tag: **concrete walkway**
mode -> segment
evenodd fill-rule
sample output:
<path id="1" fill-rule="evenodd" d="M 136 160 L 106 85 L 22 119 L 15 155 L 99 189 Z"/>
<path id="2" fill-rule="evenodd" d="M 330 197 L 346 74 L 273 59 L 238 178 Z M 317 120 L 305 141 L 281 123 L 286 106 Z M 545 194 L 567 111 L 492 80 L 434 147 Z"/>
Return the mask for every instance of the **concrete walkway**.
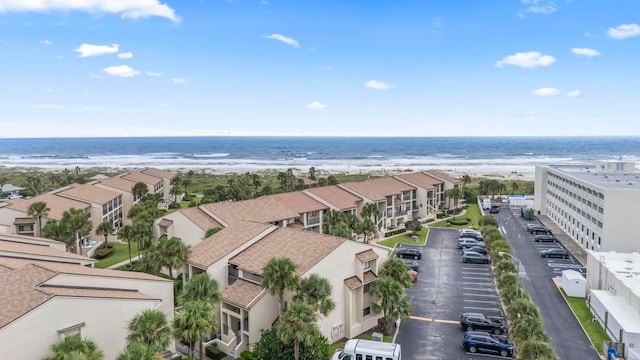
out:
<path id="1" fill-rule="evenodd" d="M 122 266 L 130 264 L 129 263 L 129 259 L 123 261 L 107 267 L 107 269 L 115 269 Z M 138 260 L 140 257 L 140 255 L 133 257 L 131 259 L 132 262 Z"/>

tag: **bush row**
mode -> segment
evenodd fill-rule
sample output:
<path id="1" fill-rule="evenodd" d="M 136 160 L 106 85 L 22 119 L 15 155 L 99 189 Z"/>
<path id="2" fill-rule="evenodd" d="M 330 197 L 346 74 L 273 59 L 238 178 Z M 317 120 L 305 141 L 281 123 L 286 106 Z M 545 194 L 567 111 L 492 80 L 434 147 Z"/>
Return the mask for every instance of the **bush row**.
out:
<path id="1" fill-rule="evenodd" d="M 497 221 L 492 216 L 483 216 L 479 222 L 483 236 L 490 252 L 497 289 L 505 308 L 506 317 L 509 325 L 509 336 L 516 350 L 518 360 L 525 360 L 541 359 L 548 360 L 558 360 L 558 356 L 548 342 L 548 337 L 546 333 L 537 307 L 518 279 L 517 270 L 510 256 L 499 256 L 501 252 L 511 254 L 511 248 L 498 229 Z"/>
<path id="2" fill-rule="evenodd" d="M 94 257 L 99 260 L 99 259 L 103 259 L 108 257 L 112 255 L 115 251 L 116 250 L 112 247 L 103 247 L 105 248 L 100 248 L 95 251 L 95 253 Z"/>
<path id="3" fill-rule="evenodd" d="M 407 229 L 405 228 L 401 228 L 386 232 L 385 233 L 385 238 L 388 237 L 400 234 L 407 232 Z"/>

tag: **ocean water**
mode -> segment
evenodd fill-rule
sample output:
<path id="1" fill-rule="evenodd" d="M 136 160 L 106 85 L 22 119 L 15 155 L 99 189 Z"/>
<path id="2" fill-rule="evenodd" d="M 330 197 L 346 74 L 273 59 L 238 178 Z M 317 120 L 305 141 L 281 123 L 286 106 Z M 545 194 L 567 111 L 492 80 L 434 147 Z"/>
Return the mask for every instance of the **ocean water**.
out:
<path id="1" fill-rule="evenodd" d="M 101 167 L 118 168 L 154 167 L 164 169 L 207 169 L 213 171 L 248 171 L 295 168 L 305 171 L 312 166 L 319 170 L 355 172 L 440 169 L 446 171 L 474 173 L 533 173 L 535 165 L 562 164 L 592 164 L 597 160 L 621 159 L 637 162 L 640 157 L 640 137 L 395 137 L 391 138 L 377 137 L 128 137 L 124 138 L 68 138 L 0 139 L 0 165 L 7 167 L 22 167 L 52 169 Z"/>

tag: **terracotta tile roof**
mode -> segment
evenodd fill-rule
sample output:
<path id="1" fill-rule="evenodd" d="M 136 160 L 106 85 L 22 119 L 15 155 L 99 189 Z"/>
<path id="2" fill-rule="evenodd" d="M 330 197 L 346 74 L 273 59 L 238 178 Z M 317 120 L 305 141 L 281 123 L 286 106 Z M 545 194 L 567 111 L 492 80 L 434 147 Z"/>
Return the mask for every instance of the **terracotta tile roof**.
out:
<path id="1" fill-rule="evenodd" d="M 379 257 L 376 252 L 371 249 L 367 250 L 356 254 L 356 257 L 359 261 L 364 262 L 374 260 L 378 258 L 380 258 Z"/>
<path id="2" fill-rule="evenodd" d="M 288 258 L 296 265 L 297 269 L 296 273 L 300 276 L 304 275 L 308 270 L 341 245 L 347 239 L 310 232 L 285 228 L 279 228 L 274 231 L 229 260 L 229 263 L 237 265 L 241 269 L 257 274 L 261 274 L 268 261 L 274 258 Z"/>
<path id="3" fill-rule="evenodd" d="M 91 205 L 87 202 L 75 200 L 59 196 L 52 193 L 46 193 L 27 199 L 13 199 L 8 201 L 8 207 L 26 214 L 30 205 L 36 202 L 45 202 L 50 209 L 47 218 L 50 219 L 61 220 L 64 212 L 69 210 L 71 207 L 79 210 L 87 210 Z"/>
<path id="4" fill-rule="evenodd" d="M 299 214 L 283 205 L 273 199 L 265 197 L 255 199 L 233 202 L 222 202 L 200 205 L 213 213 L 224 221 L 230 224 L 241 220 L 268 223 L 272 223 L 288 219 L 299 217 Z"/>
<path id="5" fill-rule="evenodd" d="M 165 170 L 154 168 L 146 168 L 140 171 L 140 172 L 145 174 L 164 179 L 168 179 L 170 180 L 174 178 L 178 175 L 177 173 Z"/>
<path id="6" fill-rule="evenodd" d="M 36 289 L 39 284 L 55 276 L 55 272 L 50 271 L 33 265 L 28 265 L 20 269 L 4 270 L 0 271 L 0 329 L 50 299 L 50 295 Z"/>
<path id="7" fill-rule="evenodd" d="M 293 192 L 276 194 L 262 197 L 265 198 L 272 199 L 285 206 L 298 214 L 301 214 L 313 211 L 320 211 L 328 208 L 327 206 L 301 191 L 295 191 Z"/>
<path id="8" fill-rule="evenodd" d="M 363 283 L 366 284 L 370 283 L 376 280 L 377 280 L 378 277 L 370 270 L 363 274 Z"/>
<path id="9" fill-rule="evenodd" d="M 125 174 L 121 175 L 123 178 L 131 180 L 137 183 L 138 182 L 142 182 L 149 185 L 155 185 L 161 182 L 163 180 L 162 179 L 155 176 L 150 175 L 139 172 L 132 172 Z"/>
<path id="10" fill-rule="evenodd" d="M 37 221 L 33 218 L 27 217 L 29 218 L 15 218 L 14 223 L 12 224 L 16 225 L 33 224 L 37 223 L 35 222 Z"/>
<path id="11" fill-rule="evenodd" d="M 89 184 L 72 184 L 69 189 L 57 192 L 56 193 L 58 196 L 70 198 L 102 205 L 107 203 L 121 195 L 122 193 Z"/>
<path id="12" fill-rule="evenodd" d="M 231 227 L 226 228 L 207 238 L 191 248 L 187 262 L 207 268 L 211 265 L 257 236 L 266 231 L 277 229 L 274 225 L 261 223 L 249 222 L 243 222 Z"/>
<path id="13" fill-rule="evenodd" d="M 409 173 L 396 176 L 398 178 L 400 178 L 416 186 L 420 187 L 424 189 L 431 189 L 437 187 L 435 186 L 443 182 L 439 180 L 422 172 L 415 172 L 413 173 Z"/>
<path id="14" fill-rule="evenodd" d="M 173 220 L 163 218 L 163 219 L 158 222 L 158 225 L 163 227 L 167 227 L 173 224 Z"/>
<path id="15" fill-rule="evenodd" d="M 199 207 L 192 207 L 179 210 L 180 214 L 181 213 L 200 228 L 205 231 L 211 228 L 218 227 L 222 227 L 222 225 L 213 218 Z"/>
<path id="16" fill-rule="evenodd" d="M 353 276 L 344 280 L 344 284 L 349 288 L 353 290 L 354 289 L 359 287 L 363 285 L 361 280 L 356 276 Z"/>
<path id="17" fill-rule="evenodd" d="M 60 242 L 55 240 L 39 237 L 23 235 L 11 234 L 0 234 L 0 240 L 12 241 L 16 242 L 25 241 L 28 243 L 45 244 L 57 244 L 57 245 L 61 244 Z"/>
<path id="18" fill-rule="evenodd" d="M 326 202 L 343 211 L 345 210 L 352 209 L 357 207 L 357 203 L 362 201 L 363 199 L 335 185 L 329 186 L 307 189 L 303 191 L 313 194 Z"/>
<path id="19" fill-rule="evenodd" d="M 343 188 L 356 192 L 373 201 L 381 201 L 386 199 L 386 196 L 389 196 L 402 193 L 404 191 L 410 191 L 416 188 L 392 177 L 383 177 L 379 178 L 371 179 L 360 182 L 351 182 L 338 185 Z"/>
<path id="20" fill-rule="evenodd" d="M 70 287 L 56 286 L 40 286 L 38 289 L 43 292 L 50 295 L 55 296 L 80 297 L 103 298 L 135 299 L 157 299 L 136 290 L 107 289 L 93 288 Z"/>
<path id="21" fill-rule="evenodd" d="M 123 191 L 128 193 L 132 193 L 132 190 L 136 183 L 137 182 L 127 179 L 123 178 L 120 176 L 114 176 L 104 180 L 100 180 L 97 184 Z"/>
<path id="22" fill-rule="evenodd" d="M 69 259 L 76 260 L 76 263 L 81 260 L 83 263 L 90 262 L 95 262 L 95 260 L 90 258 L 53 248 L 46 245 L 27 244 L 16 241 L 4 240 L 0 239 L 0 256 L 9 256 L 29 259 L 33 256 L 40 256 L 58 258 L 62 261 L 62 259 Z"/>
<path id="23" fill-rule="evenodd" d="M 231 286 L 224 290 L 222 295 L 224 300 L 223 301 L 245 309 L 250 309 L 255 303 L 266 291 L 262 286 L 242 279 L 237 279 Z"/>
<path id="24" fill-rule="evenodd" d="M 443 172 L 435 170 L 426 170 L 425 173 L 434 177 L 438 179 L 442 179 L 444 181 L 449 182 L 454 184 L 458 184 L 461 183 L 461 180 L 454 178 Z"/>

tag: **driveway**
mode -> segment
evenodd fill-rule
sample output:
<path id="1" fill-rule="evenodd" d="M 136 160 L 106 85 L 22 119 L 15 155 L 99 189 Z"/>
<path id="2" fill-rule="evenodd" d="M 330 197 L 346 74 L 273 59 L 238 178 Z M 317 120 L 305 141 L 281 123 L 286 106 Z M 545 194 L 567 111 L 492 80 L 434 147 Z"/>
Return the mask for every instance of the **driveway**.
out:
<path id="1" fill-rule="evenodd" d="M 519 274 L 526 289 L 540 310 L 545 329 L 550 339 L 550 343 L 560 358 L 564 360 L 584 360 L 600 358 L 560 293 L 552 279 L 561 275 L 561 270 L 572 269 L 585 273 L 582 264 L 573 256 L 569 259 L 545 259 L 541 257 L 539 251 L 552 246 L 562 246 L 562 233 L 552 228 L 555 236 L 560 237 L 561 243 L 537 243 L 533 241 L 533 235 L 526 232 L 525 227 L 527 223 L 536 222 L 526 220 L 517 213 L 509 221 L 509 214 L 505 211 L 493 215 L 499 222 L 500 230 L 512 248 L 512 254 L 520 260 L 521 265 Z"/>

